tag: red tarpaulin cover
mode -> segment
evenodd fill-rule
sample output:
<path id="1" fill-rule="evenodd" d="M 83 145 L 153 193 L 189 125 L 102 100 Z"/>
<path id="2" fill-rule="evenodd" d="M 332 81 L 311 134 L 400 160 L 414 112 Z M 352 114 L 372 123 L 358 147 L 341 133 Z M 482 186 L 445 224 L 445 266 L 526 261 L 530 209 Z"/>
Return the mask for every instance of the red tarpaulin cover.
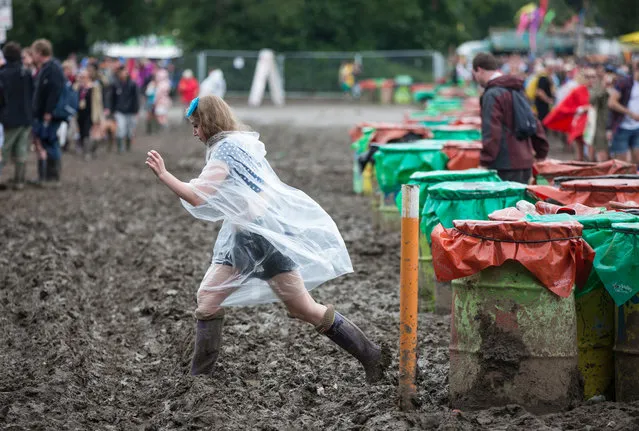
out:
<path id="1" fill-rule="evenodd" d="M 480 163 L 480 154 L 482 147 L 482 143 L 478 141 L 449 141 L 444 144 L 442 151 L 450 158 L 447 164 L 447 170 L 464 170 L 474 168 L 478 168 Z"/>
<path id="2" fill-rule="evenodd" d="M 590 273 L 595 252 L 581 237 L 582 225 L 577 222 L 547 223 L 490 221 L 456 220 L 452 229 L 446 229 L 440 224 L 432 232 L 432 253 L 434 270 L 439 281 L 448 281 L 473 275 L 488 267 L 502 265 L 508 260 L 514 260 L 522 264 L 549 290 L 561 297 L 568 297 L 571 293 L 574 285 L 582 287 Z"/>
<path id="3" fill-rule="evenodd" d="M 564 205 L 579 203 L 591 207 L 606 207 L 610 210 L 612 201 L 620 202 L 639 201 L 639 180 L 627 179 L 589 179 L 587 180 L 574 180 L 561 183 L 560 188 L 549 186 L 529 186 L 528 190 L 532 192 L 538 198 L 542 200 L 552 199 Z"/>
<path id="4" fill-rule="evenodd" d="M 384 144 L 390 141 L 400 139 L 411 133 L 426 139 L 432 138 L 432 132 L 427 128 L 421 125 L 417 124 L 384 123 L 378 122 L 363 122 L 351 129 L 349 133 L 351 142 L 354 142 L 362 136 L 362 129 L 365 127 L 371 127 L 375 129 L 375 133 L 371 142 L 376 143 Z"/>
<path id="5" fill-rule="evenodd" d="M 557 160 L 549 159 L 533 164 L 533 176 L 541 175 L 552 184 L 554 178 L 561 176 L 591 176 L 621 174 L 636 174 L 637 168 L 635 164 L 616 160 L 611 160 L 603 162 L 596 162 L 563 161 Z"/>

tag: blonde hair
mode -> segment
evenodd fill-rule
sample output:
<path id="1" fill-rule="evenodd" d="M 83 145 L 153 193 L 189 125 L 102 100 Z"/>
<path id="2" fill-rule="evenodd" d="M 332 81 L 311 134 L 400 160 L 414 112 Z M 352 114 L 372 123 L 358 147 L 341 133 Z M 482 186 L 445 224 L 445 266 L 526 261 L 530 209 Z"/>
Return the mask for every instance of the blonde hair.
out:
<path id="1" fill-rule="evenodd" d="M 207 140 L 221 132 L 236 131 L 244 130 L 246 128 L 237 119 L 229 106 L 224 100 L 217 96 L 213 95 L 207 95 L 199 98 L 197 107 L 189 119 L 192 124 L 198 126 L 202 131 Z"/>
<path id="2" fill-rule="evenodd" d="M 69 60 L 65 60 L 62 64 L 62 68 L 64 69 L 68 69 L 72 71 L 74 71 L 75 67 L 75 65 L 73 61 Z"/>
<path id="3" fill-rule="evenodd" d="M 34 41 L 31 48 L 35 52 L 39 54 L 44 57 L 49 57 L 53 55 L 53 51 L 51 42 L 46 39 L 39 39 Z"/>

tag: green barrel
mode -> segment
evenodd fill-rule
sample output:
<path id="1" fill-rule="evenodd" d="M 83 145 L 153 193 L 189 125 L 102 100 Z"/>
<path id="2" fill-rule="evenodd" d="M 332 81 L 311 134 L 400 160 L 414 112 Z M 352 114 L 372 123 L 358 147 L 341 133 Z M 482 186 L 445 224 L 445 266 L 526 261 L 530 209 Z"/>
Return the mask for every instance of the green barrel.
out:
<path id="1" fill-rule="evenodd" d="M 441 98 L 437 97 L 427 102 L 427 108 L 430 109 L 437 110 L 442 112 L 460 110 L 463 106 L 463 100 L 460 98 Z"/>
<path id="2" fill-rule="evenodd" d="M 577 328 L 574 297 L 562 298 L 552 293 L 518 262 L 510 260 L 500 267 L 490 267 L 472 276 L 453 281 L 453 308 L 451 326 L 449 385 L 450 404 L 454 408 L 464 410 L 483 409 L 517 403 L 535 414 L 563 410 L 583 397 L 578 367 L 576 332 Z"/>
<path id="3" fill-rule="evenodd" d="M 577 329 L 579 353 L 579 367 L 584 380 L 584 397 L 588 399 L 594 396 L 603 395 L 609 400 L 614 399 L 615 391 L 614 387 L 615 375 L 614 357 L 615 321 L 615 303 L 605 288 L 594 267 L 584 287 L 575 293 L 576 299 Z M 623 222 L 639 222 L 639 217 L 631 214 L 619 212 L 607 212 L 602 214 L 573 216 L 566 214 L 535 216 L 527 215 L 526 220 L 534 222 L 544 222 L 577 221 L 583 225 L 583 239 L 598 253 L 603 253 L 613 235 L 612 224 Z"/>
<path id="4" fill-rule="evenodd" d="M 448 159 L 442 151 L 443 144 L 438 142 L 418 141 L 413 143 L 381 145 L 375 156 L 375 168 L 377 179 L 377 183 L 381 192 L 379 207 L 379 228 L 383 231 L 399 231 L 401 224 L 401 217 L 395 203 L 397 194 L 401 192 L 401 185 L 408 183 L 411 175 L 418 171 L 444 170 Z"/>
<path id="5" fill-rule="evenodd" d="M 434 88 L 432 89 L 423 89 L 417 90 L 413 92 L 413 101 L 417 103 L 423 103 L 430 100 L 434 99 L 436 95 L 435 89 Z"/>
<path id="6" fill-rule="evenodd" d="M 440 120 L 422 120 L 418 123 L 429 128 L 432 127 L 446 125 L 450 124 L 453 120 L 454 119 L 444 119 Z"/>
<path id="7" fill-rule="evenodd" d="M 481 140 L 481 131 L 471 126 L 456 126 L 445 125 L 441 126 L 434 126 L 430 128 L 433 133 L 434 139 L 465 140 Z"/>
<path id="8" fill-rule="evenodd" d="M 428 188 L 436 184 L 447 181 L 462 182 L 502 182 L 495 170 L 477 169 L 469 169 L 460 171 L 445 171 L 417 172 L 410 176 L 409 184 L 418 184 L 420 187 L 420 215 L 427 198 Z M 449 283 L 440 283 L 436 281 L 432 264 L 432 257 L 430 251 L 429 241 L 423 232 L 420 232 L 419 284 L 420 306 L 420 310 L 426 310 L 431 311 L 433 307 L 434 294 L 436 286 L 440 286 L 440 294 L 447 288 L 450 292 Z M 401 209 L 401 195 L 398 195 L 396 201 L 398 209 Z M 446 307 L 445 313 L 449 312 L 449 307 Z M 438 297 L 443 300 L 441 294 Z"/>
<path id="9" fill-rule="evenodd" d="M 436 184 L 428 188 L 428 195 L 421 214 L 420 228 L 430 244 L 432 230 L 440 223 L 446 228 L 453 228 L 453 220 L 461 219 L 478 220 L 488 220 L 488 215 L 496 210 L 514 206 L 519 200 L 530 199 L 527 195 L 525 184 L 510 182 L 461 182 L 449 181 Z M 450 314 L 451 307 L 449 299 L 451 294 L 449 283 L 436 283 L 435 290 L 435 312 L 439 314 Z"/>
<path id="10" fill-rule="evenodd" d="M 639 227 L 639 223 L 616 223 L 612 225 L 613 236 L 596 255 L 594 265 L 598 275 L 617 306 L 615 310 L 615 389 L 616 401 L 621 402 L 639 401 Z"/>
<path id="11" fill-rule="evenodd" d="M 409 179 L 408 184 L 417 184 L 420 186 L 419 209 L 421 213 L 427 198 L 429 188 L 434 185 L 444 182 L 502 182 L 501 178 L 498 176 L 497 171 L 479 168 L 454 171 L 445 170 L 429 171 L 421 171 L 413 173 Z M 401 207 L 401 197 L 399 194 L 396 202 L 399 210 Z"/>

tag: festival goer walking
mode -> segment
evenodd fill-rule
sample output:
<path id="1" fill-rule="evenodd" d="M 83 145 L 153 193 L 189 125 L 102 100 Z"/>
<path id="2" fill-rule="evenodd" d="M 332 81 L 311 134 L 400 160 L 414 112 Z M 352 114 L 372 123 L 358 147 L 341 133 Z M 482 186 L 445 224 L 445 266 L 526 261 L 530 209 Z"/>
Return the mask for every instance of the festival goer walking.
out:
<path id="1" fill-rule="evenodd" d="M 207 78 L 203 80 L 200 86 L 200 90 L 199 95 L 201 97 L 211 95 L 213 95 L 223 99 L 225 95 L 226 91 L 226 82 L 222 70 L 218 69 L 211 69 Z"/>
<path id="2" fill-rule="evenodd" d="M 178 91 L 180 95 L 181 101 L 184 107 L 188 107 L 191 101 L 198 95 L 199 89 L 199 84 L 193 73 L 190 69 L 186 69 L 183 73 L 178 85 Z"/>
<path id="3" fill-rule="evenodd" d="M 584 161 L 584 149 L 587 157 L 593 157 L 593 146 L 587 146 L 584 136 L 590 134 L 586 130 L 588 123 L 588 114 L 590 106 L 589 81 L 586 77 L 584 69 L 576 75 L 575 81 L 577 85 L 563 98 L 561 102 L 554 106 L 550 113 L 546 116 L 543 123 L 547 130 L 551 130 L 565 134 L 568 146 L 574 144 L 575 154 L 575 160 L 580 161 Z M 592 136 L 588 136 L 589 141 Z"/>
<path id="4" fill-rule="evenodd" d="M 97 63 L 92 61 L 87 66 L 87 70 L 92 86 L 92 90 L 94 94 L 92 98 L 92 120 L 93 124 L 91 132 L 91 139 L 93 139 L 93 154 L 95 155 L 98 146 L 105 140 L 106 118 L 104 103 L 104 88 L 103 83 Z"/>
<path id="5" fill-rule="evenodd" d="M 595 120 L 595 131 L 593 139 L 593 147 L 596 155 L 597 161 L 601 162 L 609 159 L 609 144 L 607 134 L 609 111 L 608 104 L 610 92 L 610 86 L 604 65 L 597 65 L 592 84 L 589 89 L 590 97 L 590 102 L 594 110 Z"/>
<path id="6" fill-rule="evenodd" d="M 515 114 L 528 114 L 527 119 L 534 119 L 533 114 L 523 92 L 523 81 L 515 76 L 503 75 L 498 69 L 498 64 L 494 56 L 488 53 L 480 53 L 473 60 L 473 75 L 475 79 L 485 90 L 481 98 L 482 136 L 483 147 L 481 151 L 480 160 L 481 165 L 488 168 L 497 170 L 500 177 L 504 180 L 528 183 L 532 176 L 532 166 L 535 160 L 542 160 L 546 158 L 549 148 L 544 130 L 540 122 L 536 119 L 535 131 L 531 132 L 529 136 L 520 138 L 516 137 L 516 121 L 525 119 L 515 119 Z M 515 96 L 520 103 L 515 107 Z"/>
<path id="7" fill-rule="evenodd" d="M 36 132 L 37 128 L 33 126 L 31 133 L 32 142 L 37 158 L 37 166 L 38 176 L 32 180 L 28 180 L 28 183 L 35 185 L 41 185 L 46 179 L 46 152 Z M 35 84 L 36 78 L 38 73 L 38 69 L 33 59 L 33 53 L 30 46 L 22 49 L 22 65 L 30 72 Z"/>
<path id="8" fill-rule="evenodd" d="M 639 163 L 639 61 L 636 61 L 633 65 L 632 73 L 626 77 L 618 79 L 614 89 L 611 93 L 608 105 L 611 111 L 612 128 L 613 134 L 611 148 L 611 157 L 630 162 Z"/>
<path id="9" fill-rule="evenodd" d="M 115 83 L 117 79 L 116 74 L 113 69 L 112 63 L 110 59 L 106 59 L 100 66 L 98 75 L 102 86 L 102 97 L 104 108 L 104 117 L 102 131 L 107 144 L 107 151 L 112 152 L 115 145 L 117 133 L 117 125 L 113 111 L 109 109 Z"/>
<path id="10" fill-rule="evenodd" d="M 197 320 L 195 345 L 191 369 L 192 375 L 211 375 L 221 348 L 223 320 L 226 306 L 265 303 L 280 300 L 287 306 L 289 316 L 311 324 L 321 333 L 358 359 L 364 367 L 368 381 L 373 382 L 380 380 L 389 362 L 388 352 L 369 340 L 358 327 L 335 310 L 332 305 L 325 306 L 316 302 L 307 291 L 327 281 L 352 271 L 352 266 L 343 240 L 333 220 L 320 206 L 305 194 L 282 183 L 265 159 L 266 149 L 256 133 L 244 132 L 227 104 L 218 97 L 208 96 L 194 100 L 186 113 L 193 126 L 193 135 L 206 145 L 206 164 L 199 177 L 185 184 L 168 172 L 160 154 L 155 151 L 148 152 L 146 163 L 166 186 L 182 199 L 183 206 L 197 218 L 213 222 L 224 220 L 215 245 L 213 261 L 198 290 L 196 316 Z"/>
<path id="11" fill-rule="evenodd" d="M 2 149 L 2 162 L 7 163 L 14 161 L 14 176 L 13 187 L 17 190 L 23 189 L 25 182 L 26 168 L 30 139 L 30 135 L 33 118 L 33 98 L 34 84 L 31 71 L 22 66 L 21 46 L 14 42 L 7 42 L 2 50 L 7 64 L 0 69 L 0 86 L 2 93 L 0 112 L 0 123 L 3 127 L 4 141 Z"/>
<path id="12" fill-rule="evenodd" d="M 164 69 L 160 69 L 156 74 L 156 86 L 154 104 L 154 114 L 159 125 L 163 128 L 168 127 L 168 114 L 172 105 L 171 94 L 171 82 L 169 78 L 169 73 Z"/>
<path id="13" fill-rule="evenodd" d="M 52 115 L 62 94 L 65 81 L 61 65 L 53 56 L 52 44 L 47 39 L 39 39 L 34 42 L 32 46 L 33 60 L 39 70 L 36 80 L 34 97 L 33 112 L 36 123 L 36 132 L 47 155 L 45 180 L 55 183 L 60 181 L 62 165 L 61 160 L 62 155 L 59 140 L 57 134 L 61 121 Z"/>
<path id="14" fill-rule="evenodd" d="M 97 147 L 96 142 L 99 139 L 98 130 L 101 124 L 103 111 L 101 88 L 93 82 L 87 69 L 83 70 L 78 73 L 77 91 L 79 95 L 79 104 L 77 118 L 79 130 L 78 153 L 83 155 L 86 160 L 95 155 Z"/>
<path id="15" fill-rule="evenodd" d="M 137 85 L 130 79 L 126 66 L 120 66 L 117 72 L 118 78 L 113 86 L 108 106 L 107 115 L 112 111 L 114 114 L 117 125 L 117 140 L 118 152 L 123 152 L 126 144 L 126 151 L 130 151 L 132 145 L 135 137 L 135 131 L 137 124 L 137 117 L 139 110 L 139 93 Z"/>
<path id="16" fill-rule="evenodd" d="M 155 115 L 155 99 L 157 87 L 155 77 L 153 73 L 146 84 L 144 95 L 145 100 L 146 122 L 146 132 L 148 136 L 153 133 L 155 127 L 154 127 L 157 122 Z"/>
<path id="17" fill-rule="evenodd" d="M 541 65 L 537 72 L 538 76 L 537 85 L 534 102 L 539 120 L 543 122 L 544 118 L 547 116 L 554 101 L 553 97 L 554 95 L 554 86 L 547 69 L 545 65 Z"/>

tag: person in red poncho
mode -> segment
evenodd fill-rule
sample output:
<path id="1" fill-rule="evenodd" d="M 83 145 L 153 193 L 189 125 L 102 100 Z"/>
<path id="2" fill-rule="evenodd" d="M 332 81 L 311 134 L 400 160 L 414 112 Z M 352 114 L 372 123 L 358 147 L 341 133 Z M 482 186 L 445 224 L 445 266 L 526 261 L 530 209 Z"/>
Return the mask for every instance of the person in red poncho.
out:
<path id="1" fill-rule="evenodd" d="M 180 95 L 182 104 L 185 108 L 188 107 L 192 100 L 198 95 L 199 91 L 199 84 L 197 79 L 193 76 L 193 72 L 189 69 L 186 69 L 183 73 L 178 85 L 178 91 Z"/>
<path id="2" fill-rule="evenodd" d="M 589 88 L 596 77 L 595 71 L 591 69 L 579 72 L 576 78 L 577 85 L 559 104 L 555 106 L 544 120 L 543 125 L 548 129 L 561 132 L 566 133 L 568 137 L 568 144 L 575 142 L 575 160 L 580 161 L 584 161 L 584 147 L 585 145 L 583 137 L 588 118 L 588 109 L 590 105 L 590 99 Z M 594 147 L 588 146 L 587 150 L 589 159 L 594 160 Z"/>

